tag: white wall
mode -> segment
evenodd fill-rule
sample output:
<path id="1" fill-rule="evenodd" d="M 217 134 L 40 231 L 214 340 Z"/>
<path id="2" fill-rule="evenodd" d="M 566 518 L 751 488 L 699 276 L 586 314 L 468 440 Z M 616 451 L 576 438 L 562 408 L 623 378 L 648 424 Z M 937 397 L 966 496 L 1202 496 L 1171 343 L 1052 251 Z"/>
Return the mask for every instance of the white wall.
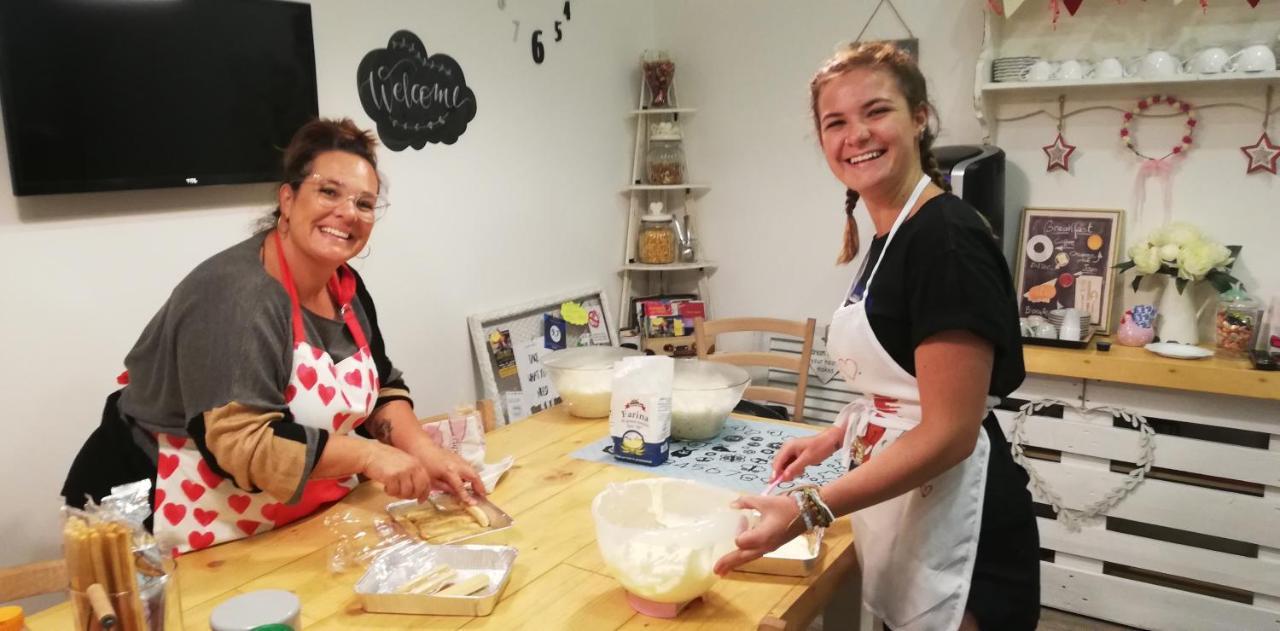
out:
<path id="1" fill-rule="evenodd" d="M 1261 132 L 1265 85 L 1209 83 L 1177 89 L 1173 94 L 1199 107 L 1193 147 L 1174 174 L 1171 207 L 1174 220 L 1192 222 L 1221 243 L 1245 246 L 1234 272 L 1250 290 L 1264 295 L 1280 295 L 1280 253 L 1273 246 L 1280 222 L 1276 206 L 1280 178 L 1266 173 L 1245 175 L 1247 162 L 1239 147 L 1253 144 Z M 1205 13 L 1197 3 L 1133 2 L 1122 4 L 1090 2 L 1073 18 L 1064 17 L 1053 31 L 1045 8 L 1028 6 L 1000 24 L 1001 55 L 1035 54 L 1053 59 L 1123 57 L 1162 48 L 1184 58 L 1207 45 L 1222 45 L 1233 51 L 1252 43 L 1274 44 L 1280 28 L 1280 5 L 1268 2 L 1251 9 L 1247 3 L 1214 2 Z M 1064 137 L 1078 147 L 1072 158 L 1072 173 L 1046 173 L 1043 147 L 1056 136 L 1052 121 L 1043 116 L 998 124 L 997 143 L 1009 154 L 1007 208 L 1036 207 L 1124 209 L 1126 222 L 1125 244 L 1145 236 L 1162 221 L 1163 191 L 1153 181 L 1146 186 L 1146 202 L 1139 216 L 1134 204 L 1135 177 L 1141 161 L 1119 143 L 1121 113 L 1112 110 L 1095 110 L 1067 118 Z M 1180 138 L 1184 117 L 1144 118 L 1134 126 L 1138 146 L 1147 155 L 1163 155 Z M 1134 88 L 1078 90 L 1067 93 L 1066 111 L 1095 106 L 1113 106 L 1132 110 L 1143 93 Z M 1001 98 L 995 110 L 998 117 L 1009 118 L 1042 109 L 1057 113 L 1057 93 L 1038 93 Z M 1123 275 L 1122 305 L 1153 301 L 1149 280 L 1137 296 L 1126 286 L 1133 272 Z M 1212 341 L 1212 315 L 1201 319 L 1201 338 Z M 1212 297 L 1212 289 L 1203 283 L 1197 296 L 1202 300 Z M 1273 114 L 1270 136 L 1280 137 Z"/>
<path id="2" fill-rule="evenodd" d="M 844 229 L 844 189 L 829 172 L 820 150 L 810 112 L 808 83 L 814 72 L 844 42 L 853 41 L 878 3 L 825 0 L 797 4 L 778 0 L 736 0 L 730 12 L 725 4 L 699 0 L 659 0 L 656 34 L 677 62 L 676 78 L 682 106 L 699 108 L 685 125 L 687 158 L 692 179 L 712 185 L 699 206 L 700 240 L 709 257 L 721 264 L 711 282 L 714 316 L 763 315 L 791 318 L 815 317 L 823 324 L 845 292 L 857 263 L 847 268 L 834 265 Z M 941 122 L 940 144 L 970 143 L 981 139 L 972 107 L 973 66 L 982 38 L 980 0 L 956 2 L 895 2 L 920 44 L 921 61 Z M 886 5 L 871 23 L 865 38 L 902 38 L 908 36 Z M 863 214 L 858 223 L 865 244 L 869 242 L 870 222 Z"/>
<path id="3" fill-rule="evenodd" d="M 681 105 L 699 109 L 685 124 L 686 151 L 693 179 L 713 186 L 699 206 L 702 247 L 721 267 L 711 279 L 714 316 L 771 315 L 827 321 L 858 263 L 840 269 L 833 265 L 843 230 L 843 190 L 824 165 L 810 117 L 806 83 L 839 42 L 853 40 L 877 3 L 822 0 L 797 5 L 779 0 L 737 0 L 730 12 L 724 4 L 700 0 L 659 0 L 655 34 L 676 60 Z M 1251 289 L 1280 294 L 1280 255 L 1270 248 L 1280 223 L 1274 204 L 1280 177 L 1245 174 L 1240 146 L 1253 143 L 1260 132 L 1263 87 L 1243 89 L 1220 85 L 1179 93 L 1195 103 L 1244 102 L 1260 111 L 1224 107 L 1202 110 L 1194 148 L 1174 179 L 1173 218 L 1196 223 L 1221 242 L 1246 246 L 1235 271 Z M 1236 47 L 1253 41 L 1271 42 L 1280 28 L 1280 5 L 1213 2 L 1205 15 L 1193 1 L 1179 7 L 1163 2 L 1092 2 L 1051 29 L 1046 5 L 1028 2 L 1004 27 L 1007 54 L 1036 54 L 1058 59 L 1144 52 L 1147 46 L 1165 45 L 1183 53 L 1214 42 Z M 1042 148 L 1056 134 L 1052 121 L 1043 117 L 1000 124 L 997 142 L 1007 153 L 1006 235 L 1017 235 L 1020 210 L 1025 206 L 1125 209 L 1131 237 L 1150 230 L 1133 226 L 1132 196 L 1138 160 L 1118 146 L 1119 111 L 1094 111 L 1067 120 L 1066 138 L 1078 146 L 1071 173 L 1046 173 Z M 967 0 L 956 2 L 895 2 L 921 44 L 921 64 L 942 123 L 938 144 L 978 143 L 984 138 L 973 107 L 974 65 L 983 42 L 983 1 Z M 1068 95 L 1068 109 L 1107 104 L 1130 107 L 1140 94 L 1133 88 L 1077 90 Z M 1057 113 L 1056 92 L 1004 99 L 995 113 L 1007 117 L 1043 108 Z M 1181 121 L 1143 120 L 1138 128 L 1143 145 L 1173 145 Z M 866 38 L 901 38 L 906 34 L 885 7 L 872 23 Z M 1161 193 L 1150 186 L 1145 218 L 1158 219 Z M 1126 290 L 1120 302 L 1152 301 L 1147 290 L 1137 298 Z M 858 224 L 865 244 L 871 224 L 862 213 Z M 1205 317 L 1202 334 L 1211 335 L 1211 318 Z"/>
<path id="4" fill-rule="evenodd" d="M 625 201 L 618 192 L 628 176 L 631 133 L 625 113 L 633 107 L 637 55 L 651 40 L 651 6 L 626 0 L 575 1 L 563 42 L 547 45 L 547 62 L 537 67 L 530 59 L 530 28 L 550 29 L 563 0 L 520 0 L 501 12 L 494 3 L 468 0 L 383 0 L 362 3 L 316 0 L 313 6 L 321 114 L 353 117 L 363 128 L 374 125 L 359 105 L 354 80 L 359 60 L 400 28 L 416 32 L 431 53 L 444 52 L 458 60 L 478 101 L 478 115 L 456 145 L 379 153 L 390 182 L 391 210 L 375 229 L 370 257 L 357 263 L 373 291 L 392 358 L 404 370 L 421 411 L 429 413 L 475 397 L 473 362 L 465 316 L 591 285 L 601 285 L 616 296 L 618 281 L 614 271 L 625 224 Z M 8 276 L 0 303 L 0 329 L 9 361 L 0 362 L 5 415 L 0 449 L 1 475 L 0 566 L 57 555 L 58 491 L 77 448 L 98 422 L 102 404 L 139 332 L 178 280 L 202 259 L 248 236 L 252 221 L 271 208 L 274 186 L 261 185 L 13 198 L 6 163 L 0 165 L 0 261 Z M 512 42 L 512 19 L 522 20 L 520 42 Z"/>

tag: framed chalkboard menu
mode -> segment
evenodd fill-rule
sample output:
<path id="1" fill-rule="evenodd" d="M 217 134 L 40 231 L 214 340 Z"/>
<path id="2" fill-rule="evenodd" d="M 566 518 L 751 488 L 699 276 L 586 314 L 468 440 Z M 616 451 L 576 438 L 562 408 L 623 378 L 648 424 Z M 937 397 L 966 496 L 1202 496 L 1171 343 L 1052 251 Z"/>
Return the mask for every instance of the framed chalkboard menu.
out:
<path id="1" fill-rule="evenodd" d="M 1112 303 L 1116 261 L 1122 223 L 1122 210 L 1110 210 L 1025 208 L 1022 215 L 1016 274 L 1020 316 L 1044 315 L 1055 309 L 1075 308 L 1089 313 L 1098 333 L 1110 333 L 1112 325 Z"/>

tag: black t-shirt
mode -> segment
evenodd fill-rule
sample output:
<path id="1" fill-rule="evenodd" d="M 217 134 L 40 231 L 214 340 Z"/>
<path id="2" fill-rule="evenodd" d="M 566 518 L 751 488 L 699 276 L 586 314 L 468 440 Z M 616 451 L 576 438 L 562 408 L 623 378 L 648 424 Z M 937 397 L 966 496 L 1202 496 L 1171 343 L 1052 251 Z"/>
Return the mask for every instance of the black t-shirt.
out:
<path id="1" fill-rule="evenodd" d="M 969 331 L 993 344 L 994 362 L 989 394 L 1004 398 L 1021 384 L 1025 375 L 1014 288 L 1008 266 L 986 223 L 974 208 L 953 194 L 943 194 L 929 200 L 899 228 L 872 282 L 866 310 L 872 330 L 889 355 L 905 370 L 915 376 L 914 350 L 924 339 L 943 331 L 960 329 Z M 867 251 L 866 262 L 850 295 L 861 296 L 870 272 L 883 252 L 887 235 L 874 238 Z"/>

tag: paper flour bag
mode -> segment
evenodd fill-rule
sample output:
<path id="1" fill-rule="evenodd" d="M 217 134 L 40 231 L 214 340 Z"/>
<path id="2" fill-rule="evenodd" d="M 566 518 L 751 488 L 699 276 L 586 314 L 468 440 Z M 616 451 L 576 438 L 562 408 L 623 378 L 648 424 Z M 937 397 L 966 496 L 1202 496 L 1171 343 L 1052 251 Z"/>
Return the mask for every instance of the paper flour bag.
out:
<path id="1" fill-rule="evenodd" d="M 668 459 L 671 419 L 671 401 L 673 382 L 674 360 L 666 356 L 646 356 L 642 357 L 624 357 L 615 365 L 612 386 L 610 425 L 614 458 L 654 466 L 664 463 Z"/>

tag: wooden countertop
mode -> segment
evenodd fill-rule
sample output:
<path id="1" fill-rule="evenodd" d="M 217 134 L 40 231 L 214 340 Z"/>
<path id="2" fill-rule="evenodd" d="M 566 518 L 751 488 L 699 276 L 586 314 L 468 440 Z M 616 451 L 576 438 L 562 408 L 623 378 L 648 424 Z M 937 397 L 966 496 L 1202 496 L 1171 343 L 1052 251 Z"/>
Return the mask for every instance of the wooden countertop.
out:
<path id="1" fill-rule="evenodd" d="M 1094 343 L 1085 349 L 1069 349 L 1024 344 L 1024 359 L 1028 373 L 1086 379 L 1273 400 L 1280 400 L 1280 371 L 1256 371 L 1247 359 L 1218 356 L 1195 360 L 1165 358 L 1139 347 L 1129 347 L 1113 343 L 1109 351 L 1097 351 Z"/>
<path id="2" fill-rule="evenodd" d="M 384 506 L 393 500 L 374 483 L 364 483 L 345 499 L 317 515 L 271 532 L 189 554 L 178 559 L 181 598 L 186 629 L 207 629 L 211 609 L 236 594 L 258 589 L 287 589 L 300 596 L 305 629 L 617 629 L 691 628 L 706 629 L 804 629 L 848 579 L 856 582 L 856 558 L 849 519 L 841 519 L 826 532 L 819 568 L 806 579 L 735 572 L 716 583 L 710 592 L 672 621 L 644 617 L 629 608 L 620 585 L 608 574 L 596 544 L 590 502 L 607 484 L 648 477 L 647 472 L 571 458 L 570 453 L 607 435 L 607 420 L 573 419 L 558 406 L 487 434 L 489 462 L 513 454 L 517 461 L 492 494 L 493 501 L 516 519 L 513 528 L 466 542 L 513 545 L 520 551 L 509 583 L 493 615 L 480 618 L 370 614 L 363 611 L 352 590 L 361 571 L 329 572 L 328 564 L 337 536 L 323 525 L 324 516 L 346 512 L 365 519 L 385 514 Z M 71 608 L 65 603 L 28 618 L 32 631 L 72 629 Z M 856 591 L 843 597 L 857 599 Z"/>

